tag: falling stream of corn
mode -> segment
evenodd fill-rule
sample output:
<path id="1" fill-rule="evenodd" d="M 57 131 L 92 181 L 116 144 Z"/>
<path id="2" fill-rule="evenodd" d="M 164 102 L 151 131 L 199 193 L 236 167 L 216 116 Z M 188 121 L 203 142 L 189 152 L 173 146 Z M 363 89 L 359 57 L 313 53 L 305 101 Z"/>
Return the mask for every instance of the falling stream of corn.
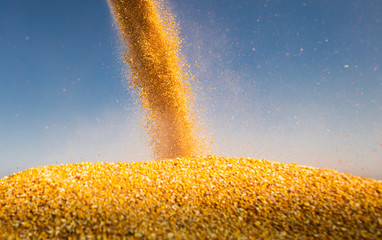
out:
<path id="1" fill-rule="evenodd" d="M 248 158 L 220 157 L 214 156 L 196 157 L 201 148 L 200 140 L 196 137 L 192 111 L 190 80 L 179 53 L 180 45 L 174 20 L 158 1 L 150 0 L 108 0 L 126 48 L 125 58 L 131 69 L 132 86 L 139 92 L 146 119 L 146 128 L 150 135 L 156 161 L 128 163 L 82 163 L 37 167 L 8 176 L 0 180 L 0 239 L 302 239 L 382 239 L 382 181 L 349 175 L 326 169 L 319 169 L 292 164 Z"/>
<path id="2" fill-rule="evenodd" d="M 150 144 L 153 149 L 154 157 L 158 159 L 190 156 L 198 154 L 201 149 L 201 141 L 196 137 L 197 123 L 192 111 L 192 90 L 190 84 L 192 77 L 187 71 L 185 62 L 180 53 L 180 40 L 178 36 L 178 27 L 172 15 L 166 10 L 160 2 L 149 0 L 108 0 L 109 4 L 118 27 L 121 37 L 126 48 L 125 61 L 130 67 L 130 76 L 132 80 L 132 85 L 139 94 L 144 114 L 146 130 L 151 137 Z"/>

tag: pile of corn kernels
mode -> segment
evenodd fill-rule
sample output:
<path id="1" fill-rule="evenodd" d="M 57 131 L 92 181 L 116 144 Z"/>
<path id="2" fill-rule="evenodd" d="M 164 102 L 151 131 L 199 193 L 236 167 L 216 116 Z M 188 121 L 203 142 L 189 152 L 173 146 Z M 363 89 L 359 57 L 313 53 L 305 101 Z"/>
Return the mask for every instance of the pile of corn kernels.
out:
<path id="1" fill-rule="evenodd" d="M 382 182 L 340 173 L 332 170 L 311 168 L 298 165 L 246 158 L 208 156 L 206 157 L 182 158 L 130 163 L 83 163 L 37 167 L 3 178 L 0 182 L 0 239 L 202 239 L 382 239 Z"/>

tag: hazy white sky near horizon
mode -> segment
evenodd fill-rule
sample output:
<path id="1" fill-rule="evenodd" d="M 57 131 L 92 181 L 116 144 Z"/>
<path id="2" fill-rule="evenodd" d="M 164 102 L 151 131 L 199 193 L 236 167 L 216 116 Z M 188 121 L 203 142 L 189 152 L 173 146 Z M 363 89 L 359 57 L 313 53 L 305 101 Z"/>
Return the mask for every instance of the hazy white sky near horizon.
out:
<path id="1" fill-rule="evenodd" d="M 191 73 L 198 78 L 197 104 L 207 112 L 203 113 L 209 131 L 215 139 L 213 152 L 218 155 L 245 156 L 331 169 L 382 180 L 382 84 L 381 61 L 382 33 L 382 1 L 287 1 L 170 0 L 170 4 L 182 27 L 183 53 L 191 66 Z M 78 1 L 15 0 L 0 2 L 0 177 L 36 166 L 88 161 L 137 161 L 150 159 L 150 152 L 143 140 L 144 131 L 140 127 L 139 106 L 134 104 L 135 100 L 126 89 L 122 65 L 120 59 L 120 44 L 105 0 Z"/>

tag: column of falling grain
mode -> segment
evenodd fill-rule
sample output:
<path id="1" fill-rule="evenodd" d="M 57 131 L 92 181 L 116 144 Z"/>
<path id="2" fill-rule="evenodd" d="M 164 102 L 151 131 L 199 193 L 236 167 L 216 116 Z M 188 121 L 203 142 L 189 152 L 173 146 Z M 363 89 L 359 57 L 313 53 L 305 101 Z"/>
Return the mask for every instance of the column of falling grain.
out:
<path id="1" fill-rule="evenodd" d="M 189 82 L 193 79 L 186 71 L 184 62 L 180 56 L 180 41 L 178 37 L 178 27 L 172 15 L 162 8 L 159 2 L 151 0 L 108 0 L 124 44 L 126 48 L 125 61 L 130 68 L 131 85 L 139 94 L 144 114 L 145 128 L 151 138 L 150 143 L 153 149 L 154 157 L 158 159 L 190 156 L 198 153 L 201 143 L 195 135 L 196 124 L 193 120 L 192 106 L 192 90 Z"/>

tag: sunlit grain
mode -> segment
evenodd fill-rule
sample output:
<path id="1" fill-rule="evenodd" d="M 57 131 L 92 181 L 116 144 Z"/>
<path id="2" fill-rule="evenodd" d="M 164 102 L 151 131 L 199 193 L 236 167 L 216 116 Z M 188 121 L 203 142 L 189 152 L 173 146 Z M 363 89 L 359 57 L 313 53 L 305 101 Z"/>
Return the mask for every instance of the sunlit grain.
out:
<path id="1" fill-rule="evenodd" d="M 169 159 L 158 161 L 127 163 L 83 163 L 35 168 L 9 176 L 0 181 L 0 239 L 7 239 L 16 236 L 24 238 L 29 235 L 43 239 L 59 238 L 64 239 L 72 238 L 103 239 L 107 238 L 180 239 L 318 239 L 382 239 L 382 182 L 340 173 L 331 170 L 310 168 L 292 164 L 245 158 L 230 158 L 210 156 L 204 157 Z"/>

